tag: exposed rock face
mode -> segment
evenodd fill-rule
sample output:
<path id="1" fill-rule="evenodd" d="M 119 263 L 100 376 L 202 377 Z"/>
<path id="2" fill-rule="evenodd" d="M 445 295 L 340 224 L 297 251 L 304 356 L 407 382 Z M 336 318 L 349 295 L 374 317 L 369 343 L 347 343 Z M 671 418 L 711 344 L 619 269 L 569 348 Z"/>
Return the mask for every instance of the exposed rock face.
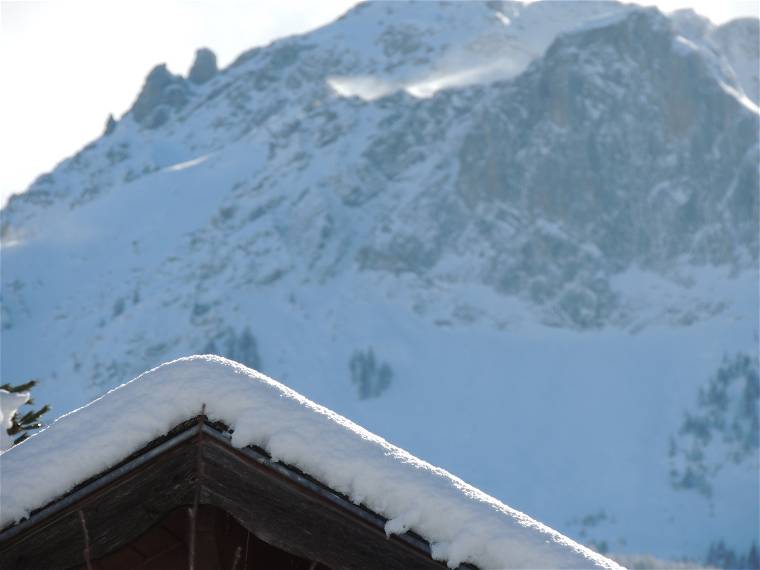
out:
<path id="1" fill-rule="evenodd" d="M 756 224 L 758 220 L 756 118 L 723 92 L 698 54 L 678 50 L 665 19 L 655 13 L 632 15 L 619 24 L 559 39 L 540 62 L 502 95 L 503 106 L 485 106 L 476 127 L 464 142 L 458 190 L 473 207 L 484 202 L 522 213 L 518 236 L 495 256 L 492 276 L 504 291 L 530 290 L 535 279 L 541 280 L 541 289 L 562 293 L 563 283 L 570 275 L 588 299 L 599 298 L 590 309 L 596 323 L 609 308 L 610 294 L 599 279 L 633 264 L 659 269 L 680 256 L 687 256 L 697 263 L 736 264 L 741 255 L 735 248 L 736 241 L 747 244 L 757 259 Z M 539 220 L 546 220 L 559 232 L 542 230 Z"/>
<path id="2" fill-rule="evenodd" d="M 737 266 L 745 254 L 757 260 L 758 180 L 757 117 L 724 91 L 700 53 L 679 45 L 666 18 L 654 10 L 633 13 L 619 22 L 558 38 L 542 59 L 515 80 L 472 90 L 473 113 L 459 118 L 453 110 L 462 94 L 442 94 L 437 104 L 420 104 L 375 139 L 365 155 L 367 168 L 383 169 L 391 180 L 434 152 L 438 140 L 452 140 L 436 124 L 465 120 L 471 125 L 452 157 L 457 164 L 454 191 L 435 183 L 418 193 L 413 208 L 396 213 L 403 222 L 390 234 L 379 226 L 357 258 L 362 268 L 401 273 L 437 274 L 443 260 L 457 256 L 498 291 L 548 306 L 555 323 L 585 328 L 603 325 L 621 308 L 621 300 L 608 283 L 615 274 L 635 265 L 661 272 L 683 255 L 694 263 Z M 365 194 L 372 188 L 367 180 L 362 190 Z"/>
<path id="3" fill-rule="evenodd" d="M 209 48 L 201 48 L 196 51 L 195 59 L 188 75 L 188 80 L 193 83 L 200 85 L 205 83 L 215 76 L 218 72 L 216 55 Z"/>
<path id="4" fill-rule="evenodd" d="M 109 114 L 106 123 L 104 131 L 102 136 L 107 136 L 113 133 L 117 125 L 117 123 L 114 118 L 113 114 Z"/>
<path id="5" fill-rule="evenodd" d="M 169 72 L 165 64 L 159 64 L 148 75 L 144 85 L 138 97 L 130 111 L 137 122 L 148 128 L 157 128 L 166 122 L 172 112 L 182 108 L 188 101 L 188 89 L 185 79 L 180 76 L 174 75 Z"/>

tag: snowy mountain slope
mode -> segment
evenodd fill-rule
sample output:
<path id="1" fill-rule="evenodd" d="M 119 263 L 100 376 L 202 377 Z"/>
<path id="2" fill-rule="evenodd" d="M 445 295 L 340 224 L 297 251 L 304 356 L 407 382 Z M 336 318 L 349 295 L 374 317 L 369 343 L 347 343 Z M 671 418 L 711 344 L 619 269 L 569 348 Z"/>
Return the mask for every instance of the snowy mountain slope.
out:
<path id="1" fill-rule="evenodd" d="M 760 86 L 758 58 L 758 52 L 760 48 L 760 22 L 755 18 L 744 18 L 729 22 L 715 29 L 711 35 L 731 64 L 739 83 L 748 97 L 756 103 L 760 102 Z"/>
<path id="2" fill-rule="evenodd" d="M 336 46 L 351 53 L 353 60 L 361 63 L 328 77 L 328 83 L 341 94 L 370 100 L 399 91 L 405 91 L 416 97 L 429 97 L 440 89 L 485 83 L 516 76 L 543 53 L 558 34 L 568 31 L 586 22 L 598 20 L 626 11 L 627 7 L 615 2 L 519 3 L 510 1 L 490 3 L 440 3 L 435 15 L 422 3 L 395 4 L 391 3 L 363 4 L 347 15 L 348 25 L 327 27 L 311 36 L 320 43 Z M 377 60 L 378 47 L 382 49 L 383 59 Z"/>
<path id="3" fill-rule="evenodd" d="M 675 11 L 671 16 L 674 26 L 685 38 L 701 47 L 705 54 L 717 60 L 727 75 L 734 78 L 733 83 L 752 101 L 757 105 L 760 100 L 760 81 L 758 77 L 760 70 L 759 54 L 760 50 L 760 21 L 756 18 L 739 18 L 718 26 L 689 9 Z"/>
<path id="4" fill-rule="evenodd" d="M 739 87 L 728 57 L 655 11 L 592 3 L 362 4 L 328 27 L 245 53 L 226 71 L 209 64 L 191 81 L 156 67 L 133 108 L 104 136 L 36 182 L 3 210 L 3 379 L 41 378 L 38 398 L 64 411 L 162 361 L 195 352 L 216 352 L 256 366 L 300 391 L 572 536 L 622 551 L 700 557 L 714 539 L 745 549 L 757 532 L 757 451 L 710 477 L 711 498 L 673 482 L 670 437 L 683 449 L 691 433 L 680 434 L 686 412 L 694 412 L 700 388 L 737 352 L 757 363 L 758 112 Z M 357 78 L 382 90 L 351 97 Z M 495 54 L 484 72 L 480 44 Z M 708 455 L 721 457 L 722 447 L 712 442 Z"/>

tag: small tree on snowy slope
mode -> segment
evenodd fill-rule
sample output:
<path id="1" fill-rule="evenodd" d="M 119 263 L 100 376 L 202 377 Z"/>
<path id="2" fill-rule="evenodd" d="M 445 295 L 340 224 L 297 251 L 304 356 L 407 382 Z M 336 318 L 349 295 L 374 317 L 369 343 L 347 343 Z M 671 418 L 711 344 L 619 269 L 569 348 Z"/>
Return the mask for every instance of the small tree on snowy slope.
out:
<path id="1" fill-rule="evenodd" d="M 4 404 L 0 413 L 0 417 L 10 413 L 10 418 L 2 417 L 4 429 L 9 437 L 13 439 L 12 445 L 16 445 L 29 437 L 30 431 L 41 428 L 43 424 L 38 420 L 51 409 L 47 404 L 36 410 L 31 409 L 22 414 L 18 410 L 22 405 L 33 406 L 34 402 L 29 394 L 32 388 L 37 384 L 37 380 L 31 380 L 25 383 L 13 386 L 9 384 L 0 384 L 0 390 L 5 392 L 3 399 L 9 401 L 8 408 Z"/>
<path id="2" fill-rule="evenodd" d="M 749 552 L 747 556 L 747 560 L 746 567 L 750 570 L 760 570 L 760 557 L 756 543 L 753 541 Z"/>

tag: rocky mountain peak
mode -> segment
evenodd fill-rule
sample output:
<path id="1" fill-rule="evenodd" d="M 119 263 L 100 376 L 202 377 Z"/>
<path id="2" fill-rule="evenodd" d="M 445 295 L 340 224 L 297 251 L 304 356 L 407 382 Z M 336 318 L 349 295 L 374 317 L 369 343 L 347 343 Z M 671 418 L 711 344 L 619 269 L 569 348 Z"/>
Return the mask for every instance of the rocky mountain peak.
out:
<path id="1" fill-rule="evenodd" d="M 207 48 L 199 48 L 196 52 L 194 61 L 188 73 L 188 80 L 193 83 L 200 85 L 206 83 L 218 73 L 217 60 L 215 53 L 211 50 Z"/>
<path id="2" fill-rule="evenodd" d="M 167 68 L 166 64 L 159 64 L 150 71 L 140 92 L 130 111 L 136 121 L 147 128 L 157 128 L 167 121 L 171 112 L 182 108 L 188 100 L 188 88 L 186 80 L 181 76 L 172 74 Z"/>
<path id="3" fill-rule="evenodd" d="M 117 122 L 114 117 L 112 113 L 108 115 L 104 129 L 103 136 L 107 136 L 112 134 L 116 128 Z"/>

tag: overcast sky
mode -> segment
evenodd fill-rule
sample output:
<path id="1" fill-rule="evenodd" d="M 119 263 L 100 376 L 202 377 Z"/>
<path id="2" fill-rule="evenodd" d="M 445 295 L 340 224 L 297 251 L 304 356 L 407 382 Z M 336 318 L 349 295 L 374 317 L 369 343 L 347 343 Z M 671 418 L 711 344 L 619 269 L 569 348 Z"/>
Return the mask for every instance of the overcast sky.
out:
<path id="1" fill-rule="evenodd" d="M 23 191 L 37 175 L 50 170 L 62 159 L 72 154 L 101 133 L 108 114 L 122 115 L 134 100 L 148 71 L 157 63 L 166 62 L 173 72 L 186 74 L 197 47 L 206 46 L 214 50 L 221 66 L 227 65 L 242 51 L 286 35 L 307 31 L 333 20 L 354 4 L 356 0 L 222 0 L 199 2 L 168 0 L 96 1 L 55 0 L 38 2 L 0 2 L 0 161 L 0 204 L 12 193 Z M 689 5 L 718 24 L 742 15 L 758 15 L 758 0 L 661 0 L 654 3 L 666 12 Z"/>

